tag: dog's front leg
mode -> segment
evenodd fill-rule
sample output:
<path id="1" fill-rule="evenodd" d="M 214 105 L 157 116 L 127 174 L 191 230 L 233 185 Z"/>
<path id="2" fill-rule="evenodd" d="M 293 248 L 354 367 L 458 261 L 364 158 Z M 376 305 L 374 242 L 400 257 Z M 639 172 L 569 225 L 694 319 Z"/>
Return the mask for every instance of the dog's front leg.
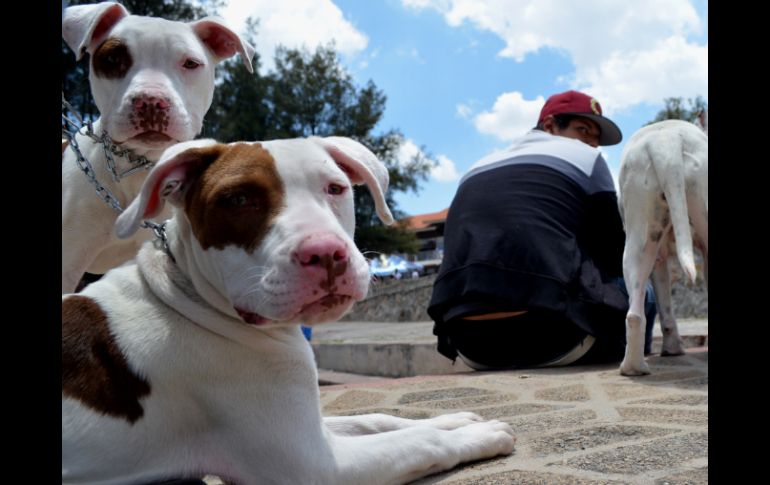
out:
<path id="1" fill-rule="evenodd" d="M 327 428 L 336 435 L 345 436 L 355 436 L 386 432 L 418 426 L 425 426 L 447 430 L 454 429 L 485 420 L 475 413 L 465 412 L 454 413 L 441 415 L 433 418 L 415 420 L 383 414 L 371 414 L 355 416 L 344 416 L 324 417 L 324 423 Z"/>
<path id="2" fill-rule="evenodd" d="M 404 484 L 422 477 L 452 468 L 460 463 L 513 453 L 515 440 L 509 424 L 498 421 L 484 421 L 449 430 L 419 425 L 388 432 L 356 436 L 328 435 L 337 466 L 334 483 L 355 485 L 362 484 Z"/>

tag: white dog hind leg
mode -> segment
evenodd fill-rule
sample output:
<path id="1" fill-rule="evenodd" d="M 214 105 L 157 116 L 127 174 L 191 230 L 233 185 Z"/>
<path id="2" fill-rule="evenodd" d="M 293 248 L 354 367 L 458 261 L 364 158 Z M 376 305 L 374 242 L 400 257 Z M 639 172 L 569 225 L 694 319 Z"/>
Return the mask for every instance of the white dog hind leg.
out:
<path id="1" fill-rule="evenodd" d="M 708 287 L 708 214 L 707 201 L 703 199 L 707 196 L 707 189 L 702 189 L 698 192 L 705 192 L 694 198 L 688 198 L 688 209 L 690 221 L 692 225 L 693 231 L 694 244 L 701 252 L 703 259 L 704 278 Z"/>
<path id="2" fill-rule="evenodd" d="M 671 295 L 670 276 L 668 268 L 668 258 L 663 257 L 657 259 L 652 275 L 652 282 L 656 297 L 656 303 L 659 315 L 660 323 L 663 339 L 661 355 L 666 356 L 670 356 L 681 355 L 685 353 L 683 340 L 679 334 L 676 320 L 673 313 L 673 308 Z"/>
<path id="3" fill-rule="evenodd" d="M 415 420 L 383 414 L 371 414 L 355 416 L 344 416 L 324 417 L 324 423 L 328 429 L 338 436 L 355 436 L 385 432 L 417 426 L 427 426 L 445 430 L 454 429 L 485 420 L 473 412 L 460 412 L 442 415 L 432 418 Z"/>
<path id="4" fill-rule="evenodd" d="M 336 465 L 334 485 L 347 485 L 404 484 L 425 476 L 452 468 L 460 463 L 513 453 L 515 440 L 509 424 L 498 421 L 484 421 L 451 430 L 438 429 L 428 426 L 416 426 L 389 432 L 357 436 L 341 436 L 330 434 L 329 439 L 335 457 Z"/>
<path id="5" fill-rule="evenodd" d="M 652 271 L 664 231 L 660 224 L 651 225 L 649 221 L 656 221 L 660 219 L 661 204 L 656 191 L 649 188 L 658 182 L 644 151 L 638 151 L 629 155 L 626 161 L 627 165 L 621 168 L 620 180 L 622 196 L 621 202 L 623 211 L 626 236 L 623 258 L 623 273 L 629 296 L 629 310 L 626 317 L 626 340 L 625 355 L 620 367 L 620 374 L 628 376 L 650 374 L 649 368 L 644 359 L 644 349 L 646 322 L 644 303 L 646 283 Z"/>
<path id="6" fill-rule="evenodd" d="M 644 303 L 646 283 L 654 265 L 658 244 L 648 240 L 644 246 L 632 244 L 627 238 L 623 264 L 624 270 L 624 275 L 629 295 L 629 310 L 626 317 L 626 345 L 624 358 L 620 367 L 620 374 L 629 376 L 650 374 L 650 370 L 644 358 L 644 350 L 646 319 L 644 311 Z"/>
<path id="7" fill-rule="evenodd" d="M 707 242 L 706 244 L 703 248 L 699 246 L 703 255 L 703 264 L 704 278 L 706 285 L 707 290 L 708 288 L 708 255 Z"/>

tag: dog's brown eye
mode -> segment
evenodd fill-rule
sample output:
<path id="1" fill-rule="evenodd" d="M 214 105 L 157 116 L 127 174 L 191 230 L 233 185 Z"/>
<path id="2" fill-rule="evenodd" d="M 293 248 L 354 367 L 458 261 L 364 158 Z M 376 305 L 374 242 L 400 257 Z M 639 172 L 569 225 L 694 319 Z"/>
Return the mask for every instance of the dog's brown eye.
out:
<path id="1" fill-rule="evenodd" d="M 340 195 L 344 192 L 345 188 L 344 186 L 337 184 L 330 184 L 327 189 L 327 193 L 331 195 Z"/>
<path id="2" fill-rule="evenodd" d="M 246 207 L 250 202 L 248 197 L 244 194 L 233 194 L 224 199 L 228 205 L 236 207 Z"/>
<path id="3" fill-rule="evenodd" d="M 94 73 L 98 76 L 110 79 L 119 79 L 125 77 L 132 65 L 132 58 L 128 48 L 121 39 L 109 38 L 98 47 L 93 56 L 92 62 Z"/>
<path id="4" fill-rule="evenodd" d="M 202 64 L 192 59 L 187 59 L 183 65 L 184 68 L 192 70 L 197 68 Z"/>

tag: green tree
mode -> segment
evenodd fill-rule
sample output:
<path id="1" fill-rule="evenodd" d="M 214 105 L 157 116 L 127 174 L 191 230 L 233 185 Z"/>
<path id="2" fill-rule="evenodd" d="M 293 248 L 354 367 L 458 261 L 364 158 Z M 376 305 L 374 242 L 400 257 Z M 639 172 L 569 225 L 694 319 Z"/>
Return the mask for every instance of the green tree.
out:
<path id="1" fill-rule="evenodd" d="M 649 124 L 669 119 L 678 119 L 688 121 L 694 123 L 700 112 L 708 109 L 708 103 L 699 95 L 692 99 L 688 99 L 687 102 L 688 107 L 686 107 L 683 98 L 679 97 L 664 98 L 664 108 L 658 112 L 656 116 Z"/>

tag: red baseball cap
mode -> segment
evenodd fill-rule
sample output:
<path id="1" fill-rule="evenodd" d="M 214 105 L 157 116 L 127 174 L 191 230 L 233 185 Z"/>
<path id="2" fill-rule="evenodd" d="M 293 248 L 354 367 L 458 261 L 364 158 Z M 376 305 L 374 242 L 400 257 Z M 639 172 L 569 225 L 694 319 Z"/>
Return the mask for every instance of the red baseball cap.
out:
<path id="1" fill-rule="evenodd" d="M 552 115 L 565 114 L 579 116 L 588 118 L 597 123 L 600 129 L 599 145 L 614 145 L 618 143 L 622 140 L 622 134 L 618 126 L 613 122 L 607 118 L 602 116 L 602 110 L 600 104 L 596 99 L 577 91 L 572 90 L 553 95 L 548 98 L 540 113 L 538 124 L 542 123 L 547 116 Z"/>

